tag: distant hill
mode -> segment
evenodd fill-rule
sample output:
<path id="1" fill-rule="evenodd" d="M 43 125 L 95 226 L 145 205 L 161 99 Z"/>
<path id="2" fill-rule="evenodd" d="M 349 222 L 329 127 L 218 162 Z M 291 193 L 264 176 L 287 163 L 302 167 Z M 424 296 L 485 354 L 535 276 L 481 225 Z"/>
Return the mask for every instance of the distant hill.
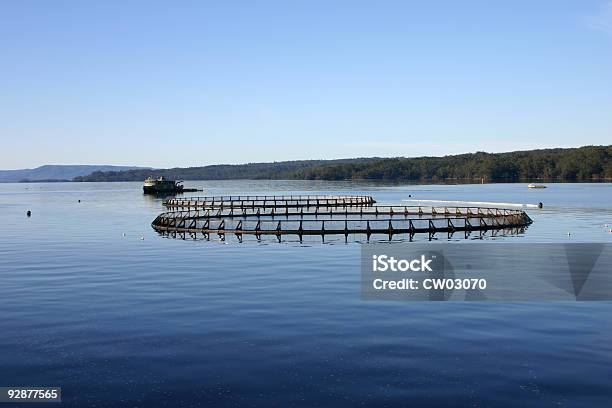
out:
<path id="1" fill-rule="evenodd" d="M 267 163 L 253 163 L 237 165 L 214 165 L 198 167 L 146 170 L 142 169 L 110 172 L 98 171 L 86 176 L 76 177 L 73 181 L 142 181 L 148 176 L 164 176 L 170 179 L 179 180 L 270 179 L 337 180 L 441 181 L 455 180 L 462 181 L 508 182 L 528 180 L 573 181 L 612 180 L 612 146 L 586 146 L 578 148 L 562 148 L 496 153 L 480 152 L 439 157 L 393 158 L 368 158 L 329 160 L 290 161 Z"/>
<path id="2" fill-rule="evenodd" d="M 381 158 L 356 158 L 354 159 L 318 160 L 286 161 L 263 163 L 253 163 L 234 165 L 221 164 L 198 167 L 159 169 L 139 169 L 124 171 L 97 171 L 86 176 L 76 177 L 73 181 L 142 181 L 149 176 L 157 177 L 161 176 L 175 180 L 197 180 L 252 179 L 265 179 L 296 178 L 291 176 L 323 165 L 334 164 L 338 165 L 377 162 Z"/>
<path id="3" fill-rule="evenodd" d="M 93 165 L 45 165 L 32 169 L 6 170 L 0 170 L 0 182 L 46 181 L 71 180 L 76 177 L 88 175 L 96 171 L 122 171 L 141 168 L 142 167 L 129 166 Z"/>

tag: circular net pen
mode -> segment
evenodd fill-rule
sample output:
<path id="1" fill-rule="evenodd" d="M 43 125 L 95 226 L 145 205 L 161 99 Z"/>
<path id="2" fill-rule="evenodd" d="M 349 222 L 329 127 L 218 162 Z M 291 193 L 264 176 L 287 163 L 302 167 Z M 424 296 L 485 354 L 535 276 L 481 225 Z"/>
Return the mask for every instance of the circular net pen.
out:
<path id="1" fill-rule="evenodd" d="M 253 236 L 260 240 L 263 236 L 276 237 L 279 241 L 286 236 L 296 236 L 301 242 L 304 237 L 320 237 L 324 241 L 328 236 L 343 237 L 345 242 L 356 236 L 357 240 L 369 240 L 373 237 L 378 240 L 406 239 L 412 241 L 417 234 L 431 240 L 443 234 L 449 239 L 455 236 L 467 239 L 472 233 L 496 235 L 500 233 L 517 235 L 533 222 L 523 210 L 481 207 L 419 206 L 396 206 L 374 205 L 375 200 L 368 196 L 225 196 L 220 197 L 197 197 L 169 200 L 164 204 L 172 210 L 161 214 L 151 223 L 154 229 L 163 234 L 173 236 L 209 239 L 211 235 L 217 235 L 222 239 L 230 235 L 242 240 L 243 236 Z"/>
<path id="2" fill-rule="evenodd" d="M 351 207 L 370 206 L 377 202 L 370 196 L 318 195 L 294 195 L 272 196 L 233 196 L 216 196 L 177 198 L 170 199 L 164 202 L 165 207 L 216 208 L 299 208 L 324 207 Z"/>

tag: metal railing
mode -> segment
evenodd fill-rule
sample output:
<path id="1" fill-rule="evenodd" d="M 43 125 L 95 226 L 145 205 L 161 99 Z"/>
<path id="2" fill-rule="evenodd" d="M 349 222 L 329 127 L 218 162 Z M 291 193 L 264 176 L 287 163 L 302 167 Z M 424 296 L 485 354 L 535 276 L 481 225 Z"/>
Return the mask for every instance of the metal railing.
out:
<path id="1" fill-rule="evenodd" d="M 310 207 L 360 205 L 371 205 L 376 202 L 371 196 L 333 195 L 292 195 L 270 196 L 233 196 L 213 196 L 199 197 L 173 198 L 164 202 L 165 207 L 174 207 L 178 208 L 182 207 L 237 208 L 243 208 L 247 207 L 256 208 L 287 207 Z"/>

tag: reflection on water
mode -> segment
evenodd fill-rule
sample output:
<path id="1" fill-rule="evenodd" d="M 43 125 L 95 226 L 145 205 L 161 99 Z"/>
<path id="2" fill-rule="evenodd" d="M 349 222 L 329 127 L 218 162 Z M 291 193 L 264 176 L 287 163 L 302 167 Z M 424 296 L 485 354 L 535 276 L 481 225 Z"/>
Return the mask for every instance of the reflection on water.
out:
<path id="1" fill-rule="evenodd" d="M 203 406 L 207 405 L 354 406 L 358 404 L 433 406 L 449 405 L 606 406 L 612 397 L 609 380 L 612 376 L 612 305 L 608 302 L 507 302 L 453 303 L 365 302 L 360 299 L 359 244 L 282 241 L 198 241 L 165 239 L 152 230 L 149 223 L 162 211 L 161 199 L 142 195 L 142 183 L 55 183 L 47 184 L 0 184 L 0 277 L 0 334 L 0 383 L 7 385 L 62 385 L 64 406 Z M 373 195 L 380 204 L 400 204 L 409 197 L 420 199 L 545 203 L 543 210 L 527 210 L 534 222 L 525 234 L 498 238 L 501 242 L 612 242 L 612 191 L 610 184 L 549 184 L 549 188 L 533 191 L 521 184 L 483 185 L 381 185 L 374 183 L 266 181 L 204 181 L 192 183 L 205 188 L 204 194 L 263 194 L 338 193 Z M 478 238 L 460 245 L 480 245 Z"/>

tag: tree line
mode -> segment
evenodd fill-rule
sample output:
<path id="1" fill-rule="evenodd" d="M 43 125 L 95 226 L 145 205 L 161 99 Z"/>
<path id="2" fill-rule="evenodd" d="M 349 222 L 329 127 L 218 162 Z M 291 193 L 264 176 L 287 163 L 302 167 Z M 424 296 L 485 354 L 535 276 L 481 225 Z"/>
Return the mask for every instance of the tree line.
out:
<path id="1" fill-rule="evenodd" d="M 197 167 L 149 170 L 145 169 L 121 171 L 95 172 L 87 176 L 73 178 L 76 181 L 140 181 L 149 176 L 180 180 L 266 179 L 335 180 L 435 181 L 462 181 L 509 182 L 529 180 L 571 181 L 612 180 L 612 145 L 608 146 L 588 146 L 577 148 L 563 148 L 497 153 L 480 152 L 439 157 L 395 158 L 367 158 L 332 160 L 291 161 L 267 163 L 254 163 L 235 165 L 216 165 Z"/>

